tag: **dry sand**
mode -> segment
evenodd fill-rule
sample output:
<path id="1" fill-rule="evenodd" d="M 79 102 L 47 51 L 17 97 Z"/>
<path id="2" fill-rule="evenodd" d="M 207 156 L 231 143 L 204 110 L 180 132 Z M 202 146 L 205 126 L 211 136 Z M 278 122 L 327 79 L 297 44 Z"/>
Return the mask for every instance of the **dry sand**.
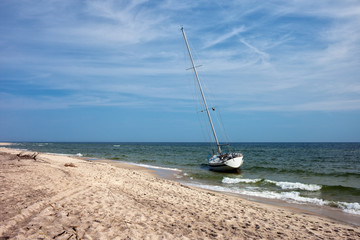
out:
<path id="1" fill-rule="evenodd" d="M 6 146 L 13 145 L 13 143 L 4 142 L 0 142 L 0 146 Z"/>
<path id="2" fill-rule="evenodd" d="M 0 239 L 164 239 L 360 239 L 360 228 L 312 215 L 301 214 L 284 208 L 252 202 L 233 196 L 224 195 L 190 187 L 154 176 L 148 170 L 123 164 L 118 167 L 107 163 L 87 161 L 75 158 L 46 154 L 24 153 L 18 157 L 19 150 L 0 148 L 0 183 Z"/>

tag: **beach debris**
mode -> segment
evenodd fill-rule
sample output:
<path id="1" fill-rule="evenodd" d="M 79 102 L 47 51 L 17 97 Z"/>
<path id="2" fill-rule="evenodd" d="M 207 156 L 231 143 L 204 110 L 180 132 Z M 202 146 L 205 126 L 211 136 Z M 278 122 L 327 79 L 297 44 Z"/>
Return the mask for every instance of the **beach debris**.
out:
<path id="1" fill-rule="evenodd" d="M 56 239 L 58 237 L 62 236 L 62 237 L 62 239 L 65 239 L 64 237 L 68 237 L 66 239 L 71 239 L 72 239 L 73 235 L 77 240 L 79 239 L 79 237 L 77 233 L 77 226 L 71 226 L 64 228 L 64 230 L 58 234 L 54 236 L 53 235 L 53 239 Z"/>
<path id="2" fill-rule="evenodd" d="M 19 152 L 21 153 L 17 154 L 17 158 L 18 157 L 22 159 L 32 159 L 37 160 L 36 157 L 40 154 L 37 152 L 30 152 L 22 151 L 24 152 Z"/>
<path id="3" fill-rule="evenodd" d="M 65 165 L 63 166 L 68 167 L 78 167 L 73 163 L 65 163 Z"/>
<path id="4" fill-rule="evenodd" d="M 62 231 L 62 232 L 54 236 L 53 239 L 54 239 L 64 234 L 65 232 L 66 234 L 66 231 Z"/>

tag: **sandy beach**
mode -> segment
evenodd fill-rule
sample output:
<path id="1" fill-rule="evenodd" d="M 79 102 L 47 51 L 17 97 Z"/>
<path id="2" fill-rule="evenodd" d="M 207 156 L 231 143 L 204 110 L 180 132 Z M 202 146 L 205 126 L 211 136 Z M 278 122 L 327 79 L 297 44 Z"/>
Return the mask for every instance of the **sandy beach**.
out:
<path id="1" fill-rule="evenodd" d="M 4 142 L 0 142 L 0 146 L 7 146 L 12 145 L 12 143 Z"/>
<path id="2" fill-rule="evenodd" d="M 248 201 L 241 198 L 208 191 L 191 187 L 175 182 L 159 178 L 146 169 L 126 164 L 112 164 L 105 162 L 95 162 L 64 156 L 30 152 L 26 153 L 19 150 L 0 148 L 1 180 L 0 239 L 360 239 L 360 227 L 312 215 L 304 214 L 285 208 Z"/>

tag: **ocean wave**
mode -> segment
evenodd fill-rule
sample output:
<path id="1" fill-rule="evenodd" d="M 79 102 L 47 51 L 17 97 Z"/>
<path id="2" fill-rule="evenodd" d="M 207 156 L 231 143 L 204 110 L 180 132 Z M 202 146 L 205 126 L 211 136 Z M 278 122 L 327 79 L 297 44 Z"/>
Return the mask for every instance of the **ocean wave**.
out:
<path id="1" fill-rule="evenodd" d="M 48 152 L 44 152 L 45 154 L 54 155 L 61 156 L 65 156 L 69 157 L 76 156 L 75 154 L 71 154 L 59 153 Z"/>
<path id="2" fill-rule="evenodd" d="M 333 191 L 340 192 L 350 194 L 354 196 L 360 196 L 360 188 L 348 187 L 339 185 L 333 186 L 324 185 L 321 190 L 323 192 L 335 192 Z"/>
<path id="3" fill-rule="evenodd" d="M 254 166 L 246 168 L 246 170 L 253 171 L 262 171 L 271 172 L 284 173 L 288 173 L 299 174 L 309 176 L 317 176 L 342 177 L 353 177 L 360 178 L 360 173 L 356 172 L 327 172 L 329 173 L 314 171 L 311 169 L 305 169 L 307 170 L 301 169 L 290 169 L 279 167 L 280 168 L 275 167 L 257 166 Z"/>
<path id="4" fill-rule="evenodd" d="M 80 153 L 78 153 L 74 155 L 77 155 L 75 156 L 81 157 L 84 155 Z"/>
<path id="5" fill-rule="evenodd" d="M 237 183 L 257 183 L 262 181 L 264 179 L 250 179 L 234 178 L 224 177 L 222 181 L 222 183 L 232 184 Z"/>
<path id="6" fill-rule="evenodd" d="M 301 193 L 296 191 L 286 192 L 263 191 L 259 191 L 258 188 L 254 188 L 236 189 L 220 186 L 200 184 L 188 184 L 193 186 L 216 191 L 224 192 L 228 192 L 250 196 L 257 197 L 265 198 L 282 200 L 299 204 L 312 204 L 322 206 L 326 206 L 338 208 L 343 210 L 344 212 L 352 214 L 360 215 L 360 204 L 356 202 L 351 203 L 343 202 L 329 201 L 317 198 L 305 197 L 301 196 Z"/>
<path id="7" fill-rule="evenodd" d="M 325 205 L 329 205 L 330 202 L 326 200 L 315 198 L 306 197 L 300 196 L 300 192 L 293 191 L 291 192 L 287 192 L 275 193 L 275 195 L 279 195 L 280 196 L 275 196 L 276 199 L 287 200 L 294 201 L 297 203 L 309 203 L 317 205 L 321 205 L 321 206 Z"/>
<path id="8" fill-rule="evenodd" d="M 264 181 L 270 183 L 274 184 L 284 190 L 300 190 L 313 191 L 317 191 L 321 189 L 322 187 L 321 185 L 313 184 L 307 184 L 296 182 L 279 182 L 270 180 L 266 180 Z"/>
<path id="9" fill-rule="evenodd" d="M 354 203 L 341 202 L 337 202 L 339 208 L 344 209 L 342 210 L 348 213 L 355 214 L 356 214 L 360 215 L 360 204 L 356 202 Z"/>
<path id="10" fill-rule="evenodd" d="M 175 168 L 162 167 L 150 165 L 137 163 L 129 162 L 125 162 L 128 164 L 130 164 L 142 167 L 153 169 L 167 170 L 171 171 L 175 171 L 182 172 L 182 170 Z"/>
<path id="11" fill-rule="evenodd" d="M 225 177 L 222 179 L 222 183 L 230 184 L 243 183 L 250 184 L 263 182 L 273 184 L 279 187 L 284 190 L 300 190 L 313 191 L 317 191 L 321 190 L 322 186 L 321 185 L 313 184 L 307 184 L 296 182 L 275 181 L 271 180 L 263 179 L 253 179 L 233 178 Z"/>

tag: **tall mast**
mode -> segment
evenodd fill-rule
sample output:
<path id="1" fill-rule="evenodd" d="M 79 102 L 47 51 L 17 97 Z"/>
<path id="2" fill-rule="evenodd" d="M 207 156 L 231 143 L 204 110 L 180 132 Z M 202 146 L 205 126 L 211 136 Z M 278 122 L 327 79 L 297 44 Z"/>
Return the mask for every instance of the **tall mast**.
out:
<path id="1" fill-rule="evenodd" d="M 197 82 L 200 89 L 201 94 L 204 104 L 207 115 L 209 120 L 214 137 L 216 142 L 219 153 L 221 154 L 222 152 L 213 124 L 209 110 L 207 104 L 202 88 L 197 72 L 192 55 L 189 47 L 188 43 L 183 26 L 181 29 L 185 42 L 189 56 L 191 61 L 192 67 L 194 71 Z"/>

